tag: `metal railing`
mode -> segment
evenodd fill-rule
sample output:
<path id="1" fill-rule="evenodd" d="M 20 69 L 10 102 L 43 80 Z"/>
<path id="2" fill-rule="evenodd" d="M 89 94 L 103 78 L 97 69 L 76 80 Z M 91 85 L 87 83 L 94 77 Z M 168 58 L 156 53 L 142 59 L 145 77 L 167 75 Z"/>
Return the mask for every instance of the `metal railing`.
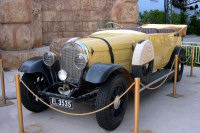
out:
<path id="1" fill-rule="evenodd" d="M 187 58 L 191 55 L 192 51 L 192 47 L 194 47 L 194 65 L 200 65 L 200 43 L 192 42 L 182 42 L 182 46 L 185 50 L 186 52 L 186 58 Z M 185 63 L 188 65 L 191 65 L 191 59 Z M 196 46 L 192 45 L 193 44 L 199 44 L 199 46 Z M 183 45 L 184 44 L 191 44 L 191 45 Z"/>

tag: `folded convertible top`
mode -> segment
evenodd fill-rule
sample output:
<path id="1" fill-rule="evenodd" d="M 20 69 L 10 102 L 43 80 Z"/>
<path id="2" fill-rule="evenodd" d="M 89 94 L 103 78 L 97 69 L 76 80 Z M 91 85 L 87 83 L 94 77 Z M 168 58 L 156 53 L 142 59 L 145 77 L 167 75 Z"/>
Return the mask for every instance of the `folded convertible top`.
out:
<path id="1" fill-rule="evenodd" d="M 173 29 L 174 31 L 179 33 L 179 35 L 183 37 L 186 36 L 187 29 L 187 25 L 180 25 L 166 24 L 145 24 L 139 27 L 140 28 L 149 28 L 164 29 Z"/>

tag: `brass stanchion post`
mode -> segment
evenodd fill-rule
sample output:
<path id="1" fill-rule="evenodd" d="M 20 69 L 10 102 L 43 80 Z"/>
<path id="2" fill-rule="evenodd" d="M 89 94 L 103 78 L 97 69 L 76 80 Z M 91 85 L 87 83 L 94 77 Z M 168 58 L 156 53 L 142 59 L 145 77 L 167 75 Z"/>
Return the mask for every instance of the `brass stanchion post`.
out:
<path id="1" fill-rule="evenodd" d="M 176 92 L 177 80 L 178 66 L 178 55 L 175 55 L 175 67 L 174 78 L 174 82 L 173 93 L 173 97 L 176 97 Z"/>
<path id="2" fill-rule="evenodd" d="M 19 80 L 20 76 L 19 74 L 15 74 L 16 89 L 17 95 L 17 101 L 18 113 L 19 125 L 19 129 L 20 133 L 24 133 L 23 118 L 22 112 L 21 97 L 20 82 L 20 78 Z"/>
<path id="3" fill-rule="evenodd" d="M 135 85 L 134 100 L 135 100 L 134 103 L 135 101 L 134 106 L 134 133 L 139 133 L 139 111 L 140 97 L 140 78 L 135 78 Z"/>
<path id="4" fill-rule="evenodd" d="M 192 47 L 191 56 L 191 68 L 190 77 L 194 76 L 193 75 L 193 71 L 194 59 L 194 47 Z"/>
<path id="5" fill-rule="evenodd" d="M 6 100 L 5 91 L 5 87 L 4 76 L 3 65 L 3 61 L 1 58 L 0 61 L 1 65 L 0 63 L 1 67 L 1 84 L 2 94 L 2 98 L 3 104 L 6 104 Z"/>

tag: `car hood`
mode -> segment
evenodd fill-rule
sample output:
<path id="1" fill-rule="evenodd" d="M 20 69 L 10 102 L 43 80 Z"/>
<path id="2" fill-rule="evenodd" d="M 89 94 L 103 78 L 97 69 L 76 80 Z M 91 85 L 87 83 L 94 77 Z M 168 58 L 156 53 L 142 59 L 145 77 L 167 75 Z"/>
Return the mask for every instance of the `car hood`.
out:
<path id="1" fill-rule="evenodd" d="M 104 31 L 99 31 L 92 34 L 86 37 L 78 39 L 77 41 L 79 41 L 85 44 L 88 48 L 88 49 L 90 53 L 92 48 L 95 51 L 103 51 L 108 50 L 108 46 L 107 46 L 106 42 L 101 39 L 97 39 L 100 38 L 102 38 L 106 40 L 111 46 L 113 50 L 122 49 L 131 48 L 133 44 L 134 45 L 141 40 L 146 40 L 148 37 L 148 35 L 144 33 L 139 32 L 131 30 L 102 30 Z M 98 37 L 96 38 L 91 38 L 93 37 Z"/>

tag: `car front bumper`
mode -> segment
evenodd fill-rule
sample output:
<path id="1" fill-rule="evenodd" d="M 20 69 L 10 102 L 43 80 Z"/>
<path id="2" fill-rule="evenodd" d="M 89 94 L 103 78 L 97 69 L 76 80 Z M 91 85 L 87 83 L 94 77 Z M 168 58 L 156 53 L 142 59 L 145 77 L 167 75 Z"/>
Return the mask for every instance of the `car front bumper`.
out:
<path id="1" fill-rule="evenodd" d="M 47 97 L 50 98 L 48 97 L 62 98 L 60 99 L 70 100 L 74 102 L 91 102 L 91 100 L 95 99 L 98 92 L 98 90 L 93 90 L 95 91 L 84 94 L 78 95 L 81 90 L 78 88 L 73 89 L 75 90 L 71 90 L 71 91 L 68 95 L 62 94 L 61 95 L 58 91 L 58 88 L 63 86 L 64 83 L 63 82 L 60 82 L 56 83 L 48 87 L 41 91 L 38 91 L 38 94 L 43 97 Z"/>

